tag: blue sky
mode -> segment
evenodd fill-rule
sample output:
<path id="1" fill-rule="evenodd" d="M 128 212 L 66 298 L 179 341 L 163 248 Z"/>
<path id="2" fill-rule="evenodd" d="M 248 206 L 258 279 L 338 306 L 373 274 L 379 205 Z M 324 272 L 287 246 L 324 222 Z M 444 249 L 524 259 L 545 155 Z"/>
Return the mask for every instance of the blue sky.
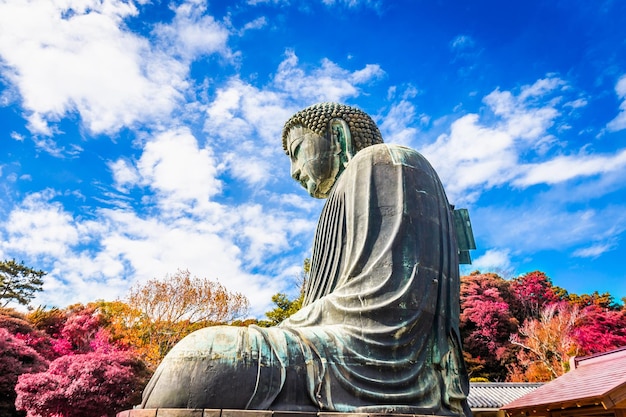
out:
<path id="1" fill-rule="evenodd" d="M 337 101 L 362 108 L 377 121 L 386 142 L 408 145 L 423 153 L 439 172 L 452 204 L 470 209 L 478 249 L 473 254 L 474 264 L 461 270 L 496 271 L 508 278 L 535 270 L 545 271 L 556 284 L 574 293 L 609 292 L 618 300 L 626 295 L 626 273 L 623 266 L 626 227 L 626 3 L 617 1 L 498 1 L 250 0 L 246 1 L 0 0 L 0 192 L 0 258 L 19 260 L 48 272 L 44 289 L 33 303 L 63 307 L 71 303 L 123 297 L 131 285 L 188 268 L 194 275 L 215 279 L 250 298 L 253 314 L 260 315 L 269 308 L 271 295 L 279 291 L 295 294 L 302 260 L 309 256 L 314 228 L 323 202 L 309 197 L 289 176 L 289 161 L 282 151 L 280 136 L 283 123 L 296 111 L 320 101 Z"/>

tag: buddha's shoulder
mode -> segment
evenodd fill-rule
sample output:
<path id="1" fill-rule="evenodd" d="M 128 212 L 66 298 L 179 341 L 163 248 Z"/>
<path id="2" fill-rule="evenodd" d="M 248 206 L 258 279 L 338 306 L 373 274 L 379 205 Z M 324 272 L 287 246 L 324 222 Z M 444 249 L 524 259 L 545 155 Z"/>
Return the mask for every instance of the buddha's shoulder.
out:
<path id="1" fill-rule="evenodd" d="M 424 157 L 414 149 L 400 145 L 383 143 L 367 147 L 358 152 L 354 159 L 354 161 L 360 160 L 362 162 L 370 161 L 374 163 L 387 163 L 395 165 L 404 165 L 413 166 L 418 161 L 423 161 Z"/>

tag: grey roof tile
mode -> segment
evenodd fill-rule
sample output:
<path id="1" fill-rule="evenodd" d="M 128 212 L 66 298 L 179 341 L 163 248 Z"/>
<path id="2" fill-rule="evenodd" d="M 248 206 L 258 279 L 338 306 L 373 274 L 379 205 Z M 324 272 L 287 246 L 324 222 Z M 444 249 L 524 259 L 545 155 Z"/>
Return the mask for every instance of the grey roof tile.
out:
<path id="1" fill-rule="evenodd" d="M 511 383 L 507 382 L 497 383 L 470 382 L 470 390 L 468 398 L 468 404 L 471 409 L 498 409 L 511 402 L 533 391 L 543 385 L 543 383 Z"/>

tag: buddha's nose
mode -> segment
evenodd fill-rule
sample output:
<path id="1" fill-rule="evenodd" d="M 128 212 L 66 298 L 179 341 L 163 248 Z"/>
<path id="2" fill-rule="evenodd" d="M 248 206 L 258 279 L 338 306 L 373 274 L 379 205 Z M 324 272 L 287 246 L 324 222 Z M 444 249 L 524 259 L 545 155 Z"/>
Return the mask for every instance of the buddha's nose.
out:
<path id="1" fill-rule="evenodd" d="M 301 180 L 300 179 L 301 169 L 300 164 L 296 163 L 292 163 L 291 168 L 291 176 L 297 181 Z"/>

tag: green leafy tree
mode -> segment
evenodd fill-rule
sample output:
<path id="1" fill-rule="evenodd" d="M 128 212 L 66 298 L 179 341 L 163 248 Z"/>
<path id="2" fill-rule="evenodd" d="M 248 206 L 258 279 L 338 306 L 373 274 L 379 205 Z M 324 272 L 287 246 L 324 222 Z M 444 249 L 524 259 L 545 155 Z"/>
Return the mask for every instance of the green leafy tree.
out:
<path id="1" fill-rule="evenodd" d="M 265 324 L 269 326 L 277 325 L 289 317 L 300 309 L 302 305 L 302 296 L 291 301 L 285 293 L 278 293 L 272 296 L 272 301 L 277 307 L 265 314 L 268 319 Z"/>
<path id="2" fill-rule="evenodd" d="M 36 270 L 26 266 L 22 263 L 17 263 L 14 259 L 7 261 L 0 261 L 0 302 L 4 308 L 11 302 L 16 302 L 23 305 L 28 305 L 30 301 L 34 298 L 34 294 L 42 289 L 43 281 L 43 276 L 47 274 L 41 270 Z"/>
<path id="3" fill-rule="evenodd" d="M 306 258 L 303 263 L 303 269 L 300 278 L 300 289 L 299 296 L 291 301 L 285 293 L 278 293 L 272 296 L 272 301 L 277 307 L 265 314 L 268 320 L 262 320 L 258 322 L 258 325 L 265 327 L 277 325 L 301 309 L 304 299 L 304 294 L 310 271 L 310 259 Z"/>

